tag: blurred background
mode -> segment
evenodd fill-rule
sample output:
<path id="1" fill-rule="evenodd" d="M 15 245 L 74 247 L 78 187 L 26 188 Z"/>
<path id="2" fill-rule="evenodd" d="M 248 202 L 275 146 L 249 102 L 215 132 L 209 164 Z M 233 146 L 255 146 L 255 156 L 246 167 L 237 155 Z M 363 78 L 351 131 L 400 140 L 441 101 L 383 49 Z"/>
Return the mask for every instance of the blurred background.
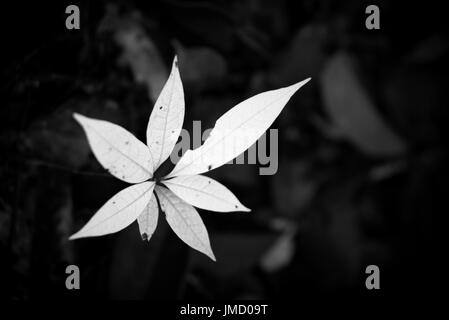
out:
<path id="1" fill-rule="evenodd" d="M 291 298 L 311 293 L 365 293 L 366 265 L 374 264 L 380 267 L 380 287 L 384 292 L 408 292 L 432 288 L 442 275 L 438 235 L 434 228 L 448 212 L 448 125 L 449 43 L 445 11 L 436 5 L 410 5 L 389 1 L 269 0 L 227 1 L 221 0 L 93 1 L 61 1 L 52 5 L 18 0 L 1 6 L 0 141 L 0 295 L 11 299 L 62 298 L 165 299 L 181 298 L 222 299 Z M 121 124 L 142 140 L 153 104 L 166 80 L 174 54 L 178 55 L 186 98 L 185 128 L 191 130 L 193 120 L 201 120 L 203 129 L 211 128 L 217 118 L 237 103 L 257 93 L 285 86 L 312 76 L 312 80 L 291 99 L 272 128 L 279 128 L 279 170 L 274 176 L 259 176 L 258 165 L 226 165 L 209 173 L 230 188 L 252 212 L 248 214 L 199 211 L 208 229 L 217 260 L 216 264 L 182 243 L 162 218 L 150 243 L 141 240 L 136 222 L 117 234 L 68 242 L 68 237 L 85 224 L 101 205 L 126 185 L 106 173 L 92 155 L 83 131 L 70 115 L 75 112 Z M 81 291 L 65 289 L 65 267 L 75 263 L 81 270 Z M 81 30 L 65 29 L 65 7 L 70 4 L 78 4 L 81 14 Z M 380 30 L 365 29 L 365 7 L 375 3 L 380 9 Z"/>

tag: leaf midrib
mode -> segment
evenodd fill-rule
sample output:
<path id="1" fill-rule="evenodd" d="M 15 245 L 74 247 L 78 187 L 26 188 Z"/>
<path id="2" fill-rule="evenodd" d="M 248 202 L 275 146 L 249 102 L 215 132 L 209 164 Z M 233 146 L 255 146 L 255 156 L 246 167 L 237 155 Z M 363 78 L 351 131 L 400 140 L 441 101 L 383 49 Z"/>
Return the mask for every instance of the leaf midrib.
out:
<path id="1" fill-rule="evenodd" d="M 233 132 L 240 128 L 241 127 L 257 115 L 261 113 L 271 106 L 274 103 L 278 100 L 282 98 L 286 96 L 288 94 L 285 94 L 281 96 L 281 98 L 276 98 L 268 104 L 262 109 L 258 112 L 254 114 L 239 125 L 233 128 L 232 131 Z M 204 155 L 204 152 L 199 155 L 193 159 L 189 163 L 175 171 L 174 175 L 178 172 L 190 166 L 195 161 L 199 158 L 200 158 L 203 153 Z M 223 136 L 223 137 L 216 141 L 213 145 L 209 147 L 209 150 L 214 147 L 228 136 Z M 204 144 L 197 149 L 194 150 L 197 150 L 202 147 L 207 143 L 207 139 Z M 194 151 L 193 149 L 192 152 Z"/>
<path id="2" fill-rule="evenodd" d="M 119 148 L 116 148 L 114 144 L 113 144 L 104 136 L 98 131 L 95 128 L 95 127 L 88 124 L 87 124 L 92 130 L 94 132 L 101 138 L 110 146 L 114 148 L 114 150 L 115 150 L 122 155 L 127 159 L 134 163 L 138 166 L 144 171 L 151 177 L 152 176 L 151 172 L 139 163 L 120 150 Z"/>
<path id="3" fill-rule="evenodd" d="M 169 101 L 167 105 L 167 115 L 164 120 L 164 130 L 162 136 L 161 151 L 159 154 L 157 165 L 157 167 L 159 167 L 161 163 L 160 164 L 162 156 L 162 155 L 165 149 L 165 137 L 167 133 L 166 131 L 168 120 L 170 109 L 174 94 L 174 87 L 176 82 L 175 80 L 176 74 L 174 74 L 173 77 L 173 82 L 171 86 L 171 91 Z"/>
<path id="4" fill-rule="evenodd" d="M 178 214 L 187 226 L 188 226 L 192 233 L 199 241 L 207 251 L 209 251 L 206 244 L 202 241 L 194 231 L 191 226 L 180 212 L 176 207 L 173 202 L 169 199 L 169 197 L 164 194 L 164 191 L 160 191 L 159 194 L 161 194 L 170 204 Z M 181 199 L 181 201 L 185 201 L 183 200 Z M 199 215 L 197 212 L 196 213 Z"/>
<path id="5" fill-rule="evenodd" d="M 142 198 L 145 194 L 147 192 L 153 187 L 155 186 L 153 185 L 152 184 L 149 188 L 142 192 L 139 196 L 124 207 L 120 209 L 116 212 L 110 216 L 100 221 L 94 225 L 89 228 L 84 230 L 85 231 L 83 232 L 88 231 L 94 228 L 108 220 L 114 217 L 124 210 L 126 209 Z"/>
<path id="6" fill-rule="evenodd" d="M 173 180 L 168 181 L 164 182 L 168 184 L 173 184 L 185 189 L 190 190 L 192 190 L 197 191 L 210 196 L 216 199 L 220 200 L 229 204 L 234 205 L 233 203 L 217 196 L 211 193 L 207 193 L 207 192 L 200 189 L 196 189 L 192 187 L 190 187 L 177 183 L 173 182 Z"/>

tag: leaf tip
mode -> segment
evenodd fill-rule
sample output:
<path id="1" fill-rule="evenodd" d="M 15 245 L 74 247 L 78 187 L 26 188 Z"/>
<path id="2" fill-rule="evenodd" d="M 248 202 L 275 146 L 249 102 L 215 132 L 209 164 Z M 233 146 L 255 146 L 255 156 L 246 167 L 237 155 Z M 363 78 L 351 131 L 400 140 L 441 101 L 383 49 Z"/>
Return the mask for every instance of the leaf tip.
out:
<path id="1" fill-rule="evenodd" d="M 78 232 L 74 234 L 69 237 L 68 240 L 75 240 L 80 238 L 79 232 Z"/>
<path id="2" fill-rule="evenodd" d="M 209 258 L 215 262 L 216 262 L 216 258 L 212 250 L 211 248 L 207 254 Z"/>
<path id="3" fill-rule="evenodd" d="M 153 234 L 148 234 L 144 232 L 144 233 L 141 234 L 142 240 L 143 241 L 149 242 L 152 235 Z"/>
<path id="4" fill-rule="evenodd" d="M 78 113 L 74 112 L 72 115 L 75 120 L 80 123 L 82 122 L 82 119 L 83 121 L 86 117 Z"/>
<path id="5" fill-rule="evenodd" d="M 235 209 L 237 209 L 233 211 L 247 212 L 251 212 L 251 210 L 252 209 L 248 208 L 242 204 L 240 203 L 239 205 L 235 205 Z"/>
<path id="6" fill-rule="evenodd" d="M 93 235 L 91 235 L 87 232 L 86 231 L 84 227 L 77 232 L 73 234 L 69 237 L 69 240 L 76 240 L 82 238 L 90 237 Z"/>
<path id="7" fill-rule="evenodd" d="M 178 57 L 179 56 L 175 55 L 173 61 L 173 67 L 178 68 Z"/>
<path id="8" fill-rule="evenodd" d="M 295 93 L 298 90 L 312 79 L 310 76 L 309 78 L 307 78 L 299 82 L 292 85 L 291 86 L 291 87 Z"/>

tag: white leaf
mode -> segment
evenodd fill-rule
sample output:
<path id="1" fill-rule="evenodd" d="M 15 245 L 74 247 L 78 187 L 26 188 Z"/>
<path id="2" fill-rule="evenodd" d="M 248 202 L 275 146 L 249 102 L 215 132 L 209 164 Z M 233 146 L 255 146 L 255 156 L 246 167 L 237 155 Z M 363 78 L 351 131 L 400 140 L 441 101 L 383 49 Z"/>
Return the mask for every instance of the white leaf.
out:
<path id="1" fill-rule="evenodd" d="M 183 200 L 196 207 L 207 210 L 220 212 L 243 211 L 249 212 L 251 210 L 242 205 L 236 197 L 230 190 L 220 183 L 208 177 L 200 175 L 196 175 L 192 176 L 181 176 L 162 182 L 179 197 Z"/>
<path id="2" fill-rule="evenodd" d="M 156 198 L 153 194 L 149 202 L 137 219 L 139 227 L 140 232 L 143 240 L 149 241 L 157 226 L 158 218 L 158 206 Z"/>
<path id="3" fill-rule="evenodd" d="M 168 158 L 176 143 L 181 131 L 184 118 L 184 94 L 181 80 L 178 68 L 177 58 L 175 57 L 170 75 L 155 104 L 151 113 L 147 129 L 147 144 L 150 149 L 151 154 L 153 158 L 153 169 L 155 170 Z"/>
<path id="4" fill-rule="evenodd" d="M 216 260 L 211 248 L 207 230 L 200 216 L 193 206 L 190 205 L 178 197 L 171 191 L 162 187 L 156 186 L 155 190 L 157 195 L 159 198 L 162 211 L 165 212 L 167 222 L 180 239 L 192 248 L 205 254 L 215 261 Z"/>
<path id="5" fill-rule="evenodd" d="M 145 182 L 139 184 L 133 185 L 121 191 L 115 195 L 103 205 L 81 230 L 76 233 L 69 238 L 71 240 L 79 238 L 88 237 L 99 236 L 117 232 L 125 228 L 133 222 L 140 215 L 151 198 L 155 183 L 153 182 Z"/>
<path id="6" fill-rule="evenodd" d="M 115 124 L 106 121 L 89 118 L 74 112 L 74 117 L 80 124 L 83 128 L 87 136 L 91 148 L 94 154 L 103 167 L 116 177 L 128 183 L 139 183 L 151 178 L 153 174 L 151 156 L 148 147 L 140 141 L 132 134 L 123 128 Z"/>
<path id="7" fill-rule="evenodd" d="M 218 119 L 213 129 L 204 144 L 195 150 L 188 150 L 179 161 L 173 170 L 167 177 L 183 175 L 192 175 L 205 172 L 221 166 L 241 154 L 260 138 L 261 135 L 267 130 L 277 117 L 292 95 L 311 79 L 309 78 L 291 86 L 275 90 L 264 92 L 248 99 L 240 103 L 231 109 Z"/>

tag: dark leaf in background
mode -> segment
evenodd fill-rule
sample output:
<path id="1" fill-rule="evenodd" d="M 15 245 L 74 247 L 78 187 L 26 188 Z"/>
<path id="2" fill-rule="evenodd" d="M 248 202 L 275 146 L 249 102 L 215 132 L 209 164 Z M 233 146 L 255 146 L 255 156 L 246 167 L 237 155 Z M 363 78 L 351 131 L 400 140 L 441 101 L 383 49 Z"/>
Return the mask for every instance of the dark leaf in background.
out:
<path id="1" fill-rule="evenodd" d="M 331 120 L 331 125 L 336 126 L 336 130 L 343 138 L 347 139 L 363 152 L 375 156 L 395 156 L 405 152 L 406 148 L 405 142 L 387 125 L 378 112 L 373 102 L 368 93 L 357 77 L 354 60 L 351 56 L 343 52 L 338 52 L 330 59 L 322 73 L 321 79 L 321 87 L 324 105 Z"/>
<path id="2" fill-rule="evenodd" d="M 211 48 L 205 47 L 196 47 L 186 48 L 180 42 L 175 42 L 174 45 L 179 59 L 180 71 L 183 83 L 187 90 L 199 90 L 203 88 L 209 88 L 215 85 L 218 89 L 222 84 L 222 82 L 225 78 L 228 71 L 227 63 L 221 54 Z"/>
<path id="3" fill-rule="evenodd" d="M 145 32 L 143 28 L 142 23 L 137 17 L 130 16 L 119 20 L 118 17 L 114 19 L 116 25 L 110 26 L 114 31 L 114 38 L 116 42 L 121 48 L 122 52 L 119 58 L 119 64 L 130 68 L 134 77 L 135 82 L 141 84 L 145 84 L 149 92 L 149 97 L 155 102 L 165 83 L 169 73 L 160 54 L 156 45 L 152 40 Z"/>
<path id="4" fill-rule="evenodd" d="M 287 162 L 285 160 L 281 162 L 278 173 L 273 177 L 272 188 L 274 207 L 277 213 L 295 219 L 299 219 L 300 215 L 305 212 L 303 211 L 313 197 L 319 185 L 319 181 L 314 180 L 309 176 L 310 172 L 309 164 L 304 161 L 291 161 Z"/>
<path id="5" fill-rule="evenodd" d="M 282 86 L 290 84 L 304 78 L 310 77 L 314 78 L 319 75 L 326 58 L 326 46 L 329 41 L 329 32 L 326 25 L 322 24 L 313 24 L 305 26 L 298 30 L 291 40 L 288 47 L 274 60 L 268 75 L 269 83 L 275 86 Z"/>

